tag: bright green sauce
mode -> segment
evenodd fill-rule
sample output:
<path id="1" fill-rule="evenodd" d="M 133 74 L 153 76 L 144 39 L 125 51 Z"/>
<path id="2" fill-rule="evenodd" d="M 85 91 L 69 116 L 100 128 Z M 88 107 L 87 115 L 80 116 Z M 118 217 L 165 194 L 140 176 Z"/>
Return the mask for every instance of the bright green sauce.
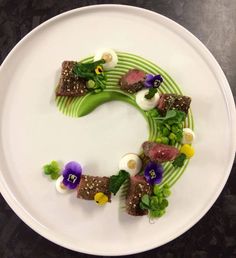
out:
<path id="1" fill-rule="evenodd" d="M 56 103 L 60 111 L 64 114 L 73 117 L 79 117 L 86 116 L 98 107 L 103 104 L 110 101 L 122 101 L 130 104 L 136 108 L 141 112 L 148 123 L 149 127 L 149 140 L 154 141 L 156 140 L 158 133 L 156 121 L 149 115 L 149 113 L 142 110 L 136 104 L 134 95 L 126 93 L 119 88 L 119 78 L 130 69 L 137 68 L 152 74 L 161 74 L 164 80 L 159 91 L 161 93 L 167 93 L 182 94 L 182 93 L 178 86 L 168 74 L 159 67 L 151 62 L 138 56 L 132 54 L 120 52 L 118 55 L 118 65 L 112 70 L 107 73 L 107 83 L 106 88 L 103 92 L 95 94 L 91 93 L 79 98 L 61 97 L 56 97 Z M 165 173 L 162 185 L 167 183 L 171 186 L 176 182 L 183 173 L 189 161 L 186 161 L 185 165 L 181 168 L 175 169 L 169 162 L 165 163 L 164 168 Z M 193 119 L 192 114 L 190 111 L 185 122 L 185 127 L 190 127 L 193 131 Z M 87 61 L 93 61 L 92 56 L 84 60 Z"/>

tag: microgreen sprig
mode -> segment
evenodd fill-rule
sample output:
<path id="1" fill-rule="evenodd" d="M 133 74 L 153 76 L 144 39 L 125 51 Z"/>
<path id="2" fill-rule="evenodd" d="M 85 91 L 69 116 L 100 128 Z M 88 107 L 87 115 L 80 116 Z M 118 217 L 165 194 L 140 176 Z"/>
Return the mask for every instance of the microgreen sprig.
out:
<path id="1" fill-rule="evenodd" d="M 170 188 L 166 183 L 161 189 L 158 185 L 156 185 L 154 186 L 153 191 L 153 195 L 150 196 L 146 194 L 142 197 L 139 205 L 141 209 L 150 211 L 149 212 L 149 216 L 152 218 L 158 218 L 162 216 L 166 213 L 166 207 L 167 209 L 169 203 L 168 202 L 167 197 L 169 197 L 171 193 Z"/>
<path id="2" fill-rule="evenodd" d="M 50 176 L 52 180 L 56 180 L 60 175 L 60 171 L 61 171 L 60 167 L 57 161 L 51 161 L 51 163 L 44 165 L 43 168 L 44 174 Z"/>

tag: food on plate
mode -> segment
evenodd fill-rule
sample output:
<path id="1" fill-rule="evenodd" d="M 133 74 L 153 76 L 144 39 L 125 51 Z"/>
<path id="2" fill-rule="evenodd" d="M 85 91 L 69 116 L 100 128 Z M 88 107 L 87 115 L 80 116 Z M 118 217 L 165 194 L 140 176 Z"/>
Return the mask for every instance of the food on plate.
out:
<path id="1" fill-rule="evenodd" d="M 195 133 L 189 128 L 183 128 L 183 134 L 182 143 L 185 144 L 192 144 L 195 138 Z"/>
<path id="2" fill-rule="evenodd" d="M 175 159 L 178 155 L 179 154 L 179 150 L 176 147 L 158 143 L 154 142 L 147 141 L 142 144 L 142 147 L 145 155 L 150 158 L 150 160 L 162 163 L 163 162 L 171 161 Z"/>
<path id="3" fill-rule="evenodd" d="M 108 202 L 108 196 L 102 192 L 99 192 L 95 194 L 94 199 L 97 204 L 101 206 L 102 206 Z"/>
<path id="4" fill-rule="evenodd" d="M 139 173 L 142 167 L 142 161 L 138 155 L 136 154 L 131 153 L 124 155 L 121 159 L 119 164 L 119 168 L 120 170 L 124 170 L 130 173 L 130 176 L 133 176 Z"/>
<path id="5" fill-rule="evenodd" d="M 174 94 L 169 94 L 169 93 L 167 94 L 161 94 L 160 98 L 157 105 L 157 108 L 162 115 L 166 113 L 168 110 L 172 110 L 174 109 L 185 112 L 187 115 L 190 106 L 191 100 L 191 98 L 187 96 L 178 95 Z"/>
<path id="6" fill-rule="evenodd" d="M 143 176 L 137 176 L 139 175 L 130 178 L 129 189 L 126 198 L 126 209 L 127 213 L 134 216 L 138 216 L 147 215 L 148 213 L 148 211 L 146 210 L 142 210 L 139 205 L 141 199 L 143 195 L 148 194 L 148 195 L 151 194 L 152 190 L 151 186 L 148 184 Z"/>
<path id="7" fill-rule="evenodd" d="M 62 64 L 61 76 L 56 90 L 56 95 L 59 96 L 65 96 L 74 97 L 83 96 L 87 94 L 88 90 L 86 86 L 86 81 L 84 78 L 76 76 L 73 71 L 74 68 L 76 64 L 76 62 L 72 61 L 64 61 Z"/>
<path id="8" fill-rule="evenodd" d="M 58 192 L 63 194 L 68 192 L 68 188 L 64 185 L 62 181 L 64 180 L 62 179 L 64 179 L 62 175 L 56 180 L 56 189 Z"/>
<path id="9" fill-rule="evenodd" d="M 150 98 L 151 99 L 144 97 L 149 94 L 149 90 L 148 89 L 144 89 L 137 92 L 136 97 L 136 102 L 139 107 L 143 110 L 147 111 L 152 109 L 156 107 L 159 100 L 159 93 L 157 92 L 156 91 L 155 95 Z"/>
<path id="10" fill-rule="evenodd" d="M 110 177 L 109 186 L 109 191 L 113 193 L 115 196 L 116 194 L 124 183 L 126 182 L 126 180 L 130 178 L 130 174 L 126 171 L 124 170 L 120 170 L 117 175 L 113 175 Z"/>
<path id="11" fill-rule="evenodd" d="M 138 91 L 144 87 L 144 82 L 146 77 L 146 73 L 144 71 L 137 69 L 131 69 L 125 74 L 121 77 L 120 82 L 120 88 L 125 91 L 132 94 Z"/>
<path id="12" fill-rule="evenodd" d="M 150 61 L 129 53 L 119 52 L 106 48 L 98 51 L 92 56 L 80 61 L 63 61 L 61 75 L 56 92 L 56 103 L 59 109 L 66 115 L 78 118 L 89 114 L 102 104 L 112 101 L 121 101 L 131 104 L 144 116 L 148 124 L 149 132 L 148 140 L 141 145 L 142 139 L 138 139 L 140 149 L 136 150 L 137 154 L 130 152 L 121 157 L 115 172 L 105 176 L 85 175 L 81 165 L 75 161 L 70 161 L 63 167 L 56 161 L 46 164 L 43 168 L 44 174 L 55 180 L 57 192 L 68 193 L 77 192 L 77 199 L 92 200 L 99 206 L 103 206 L 113 198 L 117 198 L 117 193 L 121 191 L 121 196 L 126 196 L 126 211 L 129 215 L 136 216 L 149 215 L 150 218 L 159 218 L 165 214 L 168 203 L 167 197 L 171 194 L 170 188 L 183 173 L 190 159 L 194 154 L 193 142 L 195 137 L 193 130 L 193 120 L 190 108 L 191 98 L 187 96 L 177 95 L 176 92 L 181 92 L 168 74 Z M 133 129 L 132 137 L 136 137 L 138 128 Z M 129 119 L 135 119 L 134 115 L 129 115 Z M 123 122 L 117 121 L 113 127 Z M 97 137 L 101 137 L 99 132 L 95 132 Z M 112 110 L 111 116 L 116 114 Z M 117 147 L 111 145 L 111 149 Z M 121 141 L 120 144 L 127 145 Z M 105 165 L 106 157 L 103 159 Z"/>
<path id="13" fill-rule="evenodd" d="M 191 158 L 193 157 L 195 153 L 194 149 L 191 145 L 187 144 L 184 144 L 180 149 L 180 153 L 185 154 L 187 158 Z"/>
<path id="14" fill-rule="evenodd" d="M 109 190 L 109 177 L 102 177 L 96 176 L 82 175 L 80 182 L 77 188 L 77 197 L 81 199 L 88 200 L 94 200 L 96 194 L 100 192 L 101 192 L 107 196 L 108 198 L 108 202 L 111 202 L 111 193 Z"/>
<path id="15" fill-rule="evenodd" d="M 158 162 L 151 161 L 150 162 L 149 161 L 145 167 L 144 172 L 144 176 L 146 180 L 150 185 L 154 185 L 159 184 L 162 182 L 163 177 L 164 169 L 162 165 L 157 163 Z"/>
<path id="16" fill-rule="evenodd" d="M 101 49 L 97 51 L 94 57 L 94 61 L 97 61 L 102 59 L 106 62 L 103 64 L 102 65 L 105 71 L 110 70 L 116 67 L 118 60 L 118 58 L 116 52 L 114 50 L 107 48 L 105 49 Z"/>

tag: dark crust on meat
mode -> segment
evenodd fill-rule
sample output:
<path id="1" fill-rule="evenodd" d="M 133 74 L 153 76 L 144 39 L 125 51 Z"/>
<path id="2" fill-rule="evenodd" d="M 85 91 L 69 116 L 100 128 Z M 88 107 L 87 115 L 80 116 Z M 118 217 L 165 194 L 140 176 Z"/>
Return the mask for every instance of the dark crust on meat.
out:
<path id="1" fill-rule="evenodd" d="M 162 94 L 160 97 L 159 103 L 158 103 L 157 107 L 162 115 L 166 115 L 165 114 L 167 110 L 172 110 L 174 109 L 185 112 L 187 114 L 190 106 L 191 100 L 191 98 L 187 96 L 178 95 L 174 94 Z M 160 108 L 160 103 L 162 103 L 162 105 Z"/>
<path id="2" fill-rule="evenodd" d="M 62 64 L 61 76 L 56 91 L 56 95 L 59 96 L 68 96 L 72 97 L 83 96 L 88 92 L 88 90 L 86 86 L 86 80 L 77 76 L 73 73 L 73 68 L 76 63 L 75 61 L 64 61 Z"/>
<path id="3" fill-rule="evenodd" d="M 131 69 L 125 74 L 121 77 L 119 84 L 120 84 L 120 88 L 125 91 L 131 94 L 135 93 L 143 88 L 144 86 L 145 75 L 146 75 L 144 71 L 137 69 Z M 126 77 L 129 76 L 130 72 L 131 73 L 133 72 L 138 72 L 143 73 L 144 76 L 143 77 L 140 81 L 137 82 L 132 84 L 128 84 L 126 80 Z"/>
<path id="4" fill-rule="evenodd" d="M 77 189 L 77 197 L 81 199 L 90 200 L 94 200 L 94 197 L 96 193 L 101 192 L 107 195 L 108 197 L 109 202 L 111 202 L 111 192 L 108 190 L 110 177 L 102 177 L 94 176 L 82 175 L 81 178 L 79 185 Z"/>
<path id="5" fill-rule="evenodd" d="M 130 184 L 128 192 L 126 199 L 126 210 L 128 214 L 135 216 L 141 216 L 149 214 L 147 210 L 142 210 L 139 205 L 139 204 L 143 195 L 146 194 L 150 195 L 152 190 L 149 184 L 146 182 L 144 177 L 142 176 L 134 176 L 136 177 L 131 177 L 130 182 Z"/>

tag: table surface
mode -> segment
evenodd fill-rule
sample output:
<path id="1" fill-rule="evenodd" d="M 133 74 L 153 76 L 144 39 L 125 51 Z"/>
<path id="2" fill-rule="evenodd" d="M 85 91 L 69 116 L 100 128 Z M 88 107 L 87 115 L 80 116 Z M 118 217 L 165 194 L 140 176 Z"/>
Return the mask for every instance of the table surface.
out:
<path id="1" fill-rule="evenodd" d="M 172 19 L 185 27 L 201 40 L 213 54 L 223 69 L 227 77 L 235 99 L 236 87 L 236 0 L 142 0 L 130 1 L 126 0 L 120 1 L 109 0 L 105 1 L 91 0 L 90 1 L 82 0 L 61 1 L 55 0 L 43 0 L 39 1 L 35 0 L 0 0 L 0 64 L 18 41 L 35 27 L 52 17 L 65 11 L 83 6 L 95 4 L 127 4 L 141 7 L 155 11 Z M 163 246 L 153 250 L 132 256 L 138 257 L 185 258 L 216 258 L 221 257 L 232 258 L 236 256 L 236 163 L 234 162 L 230 177 L 223 191 L 217 201 L 206 215 L 194 226 L 187 232 L 173 241 Z M 68 258 L 75 257 L 90 257 L 90 255 L 80 254 L 61 247 L 45 239 L 33 231 L 18 218 L 0 195 L 0 258 L 39 258 L 64 257 Z"/>

